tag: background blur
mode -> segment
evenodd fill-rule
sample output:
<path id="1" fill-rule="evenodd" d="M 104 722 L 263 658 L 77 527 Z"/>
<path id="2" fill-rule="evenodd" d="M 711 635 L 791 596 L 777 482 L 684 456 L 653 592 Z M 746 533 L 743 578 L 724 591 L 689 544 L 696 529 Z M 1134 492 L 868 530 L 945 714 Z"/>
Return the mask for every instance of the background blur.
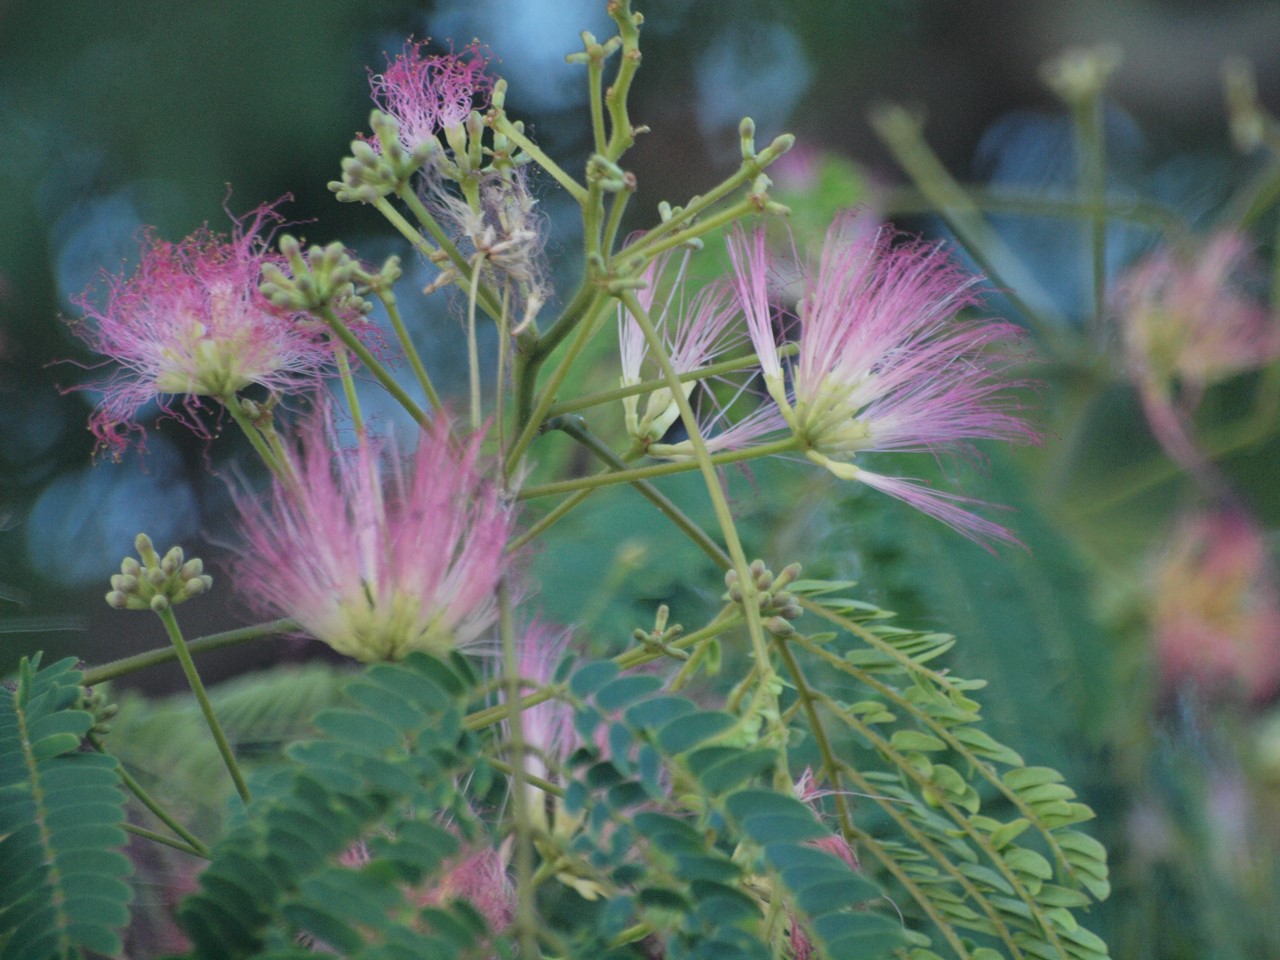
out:
<path id="1" fill-rule="evenodd" d="M 428 4 L 391 0 L 197 3 L 0 2 L 0 408 L 0 675 L 34 649 L 101 662 L 165 642 L 153 618 L 109 611 L 100 596 L 139 529 L 211 562 L 234 548 L 226 478 L 254 470 L 248 450 L 230 430 L 210 445 L 169 422 L 149 431 L 147 456 L 94 464 L 86 423 L 95 395 L 64 390 L 95 377 L 64 319 L 97 271 L 129 269 L 142 224 L 173 240 L 288 193 L 292 230 L 318 242 L 340 238 L 370 260 L 405 250 L 373 210 L 337 203 L 325 187 L 369 113 L 367 67 L 379 71 L 409 36 L 481 40 L 540 144 L 571 170 L 581 169 L 588 139 L 579 69 L 562 63 L 584 26 L 605 37 L 608 23 L 597 0 L 477 0 Z M 1280 956 L 1280 936 L 1265 917 L 1280 915 L 1280 716 L 1274 702 L 1208 702 L 1157 682 L 1149 570 L 1174 513 L 1195 501 L 1193 489 L 1161 456 L 1129 386 L 1111 373 L 1046 365 L 1043 400 L 1050 443 L 1015 460 L 999 453 L 966 492 L 1021 508 L 1011 522 L 1033 552 L 992 559 L 929 520 L 784 465 L 775 475 L 806 508 L 752 518 L 757 553 L 787 560 L 812 550 L 832 559 L 818 574 L 862 579 L 867 597 L 918 623 L 958 633 L 960 671 L 992 680 L 986 699 L 999 736 L 1029 757 L 1057 767 L 1099 813 L 1098 835 L 1112 847 L 1116 891 L 1098 928 L 1119 957 Z M 1076 168 L 1068 113 L 1039 80 L 1040 63 L 1071 45 L 1112 41 L 1125 55 L 1110 87 L 1105 126 L 1108 196 L 1156 204 L 1190 231 L 1205 230 L 1266 177 L 1268 160 L 1231 146 L 1218 71 L 1228 55 L 1256 64 L 1261 103 L 1280 110 L 1280 14 L 1273 2 L 999 0 L 968 4 L 902 0 L 637 3 L 647 18 L 632 117 L 654 129 L 626 159 L 641 184 L 630 226 L 647 225 L 659 200 L 683 201 L 737 166 L 737 120 L 750 113 L 761 144 L 788 129 L 814 154 L 784 177 L 800 235 L 853 199 L 916 231 L 945 235 L 866 118 L 875 103 L 923 106 L 927 144 L 960 182 L 1055 197 L 1073 187 Z M 621 491 L 563 525 L 538 559 L 541 573 L 581 587 L 557 591 L 551 616 L 577 617 L 601 648 L 626 636 L 656 603 L 704 588 L 636 570 L 663 536 Z M 1020 259 L 1036 291 L 1015 291 L 1074 337 L 1089 310 L 1085 230 L 1073 221 L 1000 212 L 989 221 Z M 1221 464 L 1273 550 L 1280 509 L 1274 428 L 1224 447 Z M 401 295 L 443 380 L 459 367 L 461 330 L 446 309 L 413 304 Z M 578 245 L 572 214 L 547 181 L 540 184 L 559 290 L 568 289 Z M 250 622 L 230 590 L 219 589 L 182 609 L 190 637 Z M 1205 400 L 1206 430 L 1228 430 L 1248 410 L 1259 381 L 1251 375 L 1224 385 Z M 210 656 L 208 678 L 312 652 L 275 640 Z M 1161 239 L 1153 228 L 1131 222 L 1107 227 L 1112 278 Z M 1275 252 L 1274 198 L 1260 194 L 1247 219 L 1262 262 Z M 178 686 L 177 670 L 151 670 L 135 682 L 158 693 Z M 1029 322 L 998 297 L 1000 311 Z"/>

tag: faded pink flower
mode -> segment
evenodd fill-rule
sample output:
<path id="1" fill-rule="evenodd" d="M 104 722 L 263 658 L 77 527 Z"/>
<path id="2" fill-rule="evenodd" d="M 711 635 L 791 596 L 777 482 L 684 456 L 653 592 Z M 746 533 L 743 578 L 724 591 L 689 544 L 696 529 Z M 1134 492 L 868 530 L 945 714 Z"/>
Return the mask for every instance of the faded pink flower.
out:
<path id="1" fill-rule="evenodd" d="M 1280 588 L 1264 536 L 1249 517 L 1239 508 L 1219 508 L 1181 518 L 1152 579 L 1152 624 L 1156 655 L 1164 685 L 1171 690 L 1189 683 L 1212 695 L 1241 691 L 1252 701 L 1263 701 L 1280 690 Z"/>
<path id="2" fill-rule="evenodd" d="M 296 392 L 316 385 L 333 356 L 317 326 L 301 314 L 291 313 L 271 305 L 259 290 L 263 264 L 284 262 L 266 249 L 273 225 L 281 220 L 271 204 L 261 206 L 235 224 L 230 238 L 203 227 L 176 245 L 144 233 L 140 265 L 131 277 L 106 274 L 74 301 L 86 314 L 74 327 L 91 348 L 123 366 L 106 383 L 81 387 L 101 389 L 104 397 L 90 424 L 99 441 L 117 455 L 127 445 L 129 433 L 141 430 L 135 421 L 140 408 L 157 398 L 165 411 L 198 432 L 204 430 L 195 414 L 202 396 L 226 400 L 253 383 L 276 393 Z M 186 396 L 181 406 L 173 406 L 174 396 Z"/>
<path id="3" fill-rule="evenodd" d="M 452 437 L 444 414 L 422 429 L 415 455 L 403 458 L 395 449 L 377 450 L 366 438 L 353 450 L 339 450 L 329 414 L 324 409 L 301 427 L 300 451 L 293 463 L 294 482 L 277 481 L 266 503 L 243 497 L 240 505 L 247 542 L 237 580 L 259 608 L 295 619 L 308 634 L 361 661 L 397 660 L 416 650 L 440 654 L 475 644 L 496 618 L 495 588 L 507 567 L 505 552 L 514 517 L 478 469 L 480 433 L 461 443 Z"/>
<path id="4" fill-rule="evenodd" d="M 459 853 L 447 860 L 424 885 L 404 889 L 408 899 L 415 907 L 447 905 L 451 901 L 461 899 L 471 904 L 485 920 L 491 934 L 499 934 L 513 921 L 516 901 L 515 890 L 509 875 L 510 843 L 503 843 L 497 849 L 479 845 L 465 846 Z M 364 868 L 371 860 L 367 844 L 362 840 L 339 856 L 339 864 L 354 869 Z M 332 952 L 327 946 L 317 941 L 311 941 L 311 946 Z"/>
<path id="5" fill-rule="evenodd" d="M 689 257 L 686 253 L 670 282 L 664 279 L 671 255 L 656 257 L 642 276 L 645 283 L 636 296 L 663 339 L 664 347 L 677 374 L 691 373 L 727 357 L 747 342 L 731 287 L 719 282 L 708 285 L 689 298 L 684 288 Z M 700 432 L 709 451 L 741 449 L 787 426 L 779 411 L 772 404 L 754 405 L 746 415 L 736 415 L 744 399 L 745 383 L 739 382 L 726 402 L 718 399 L 708 385 L 698 397 L 710 411 L 699 419 Z M 661 439 L 681 416 L 671 390 L 664 385 L 646 395 L 644 412 L 640 412 L 640 395 L 622 399 L 628 433 L 650 456 L 675 459 L 691 457 L 694 451 L 688 440 L 662 444 Z M 622 387 L 642 383 L 649 351 L 647 341 L 638 323 L 622 306 L 618 316 Z M 685 398 L 693 398 L 697 382 L 687 380 L 683 385 Z M 647 374 L 654 378 L 662 376 L 655 363 Z"/>
<path id="6" fill-rule="evenodd" d="M 820 798 L 834 793 L 832 789 L 819 787 L 811 768 L 806 768 L 794 785 L 795 796 L 808 805 L 821 817 L 822 812 L 817 802 Z M 855 870 L 860 867 L 856 853 L 841 833 L 835 831 L 830 836 L 810 842 L 813 846 L 837 857 Z M 790 918 L 789 943 L 793 960 L 808 960 L 815 955 L 815 948 L 810 938 L 793 914 Z"/>
<path id="7" fill-rule="evenodd" d="M 1275 317 L 1240 288 L 1251 266 L 1245 238 L 1235 233 L 1221 232 L 1208 239 L 1199 253 L 1192 256 L 1164 247 L 1132 268 L 1118 285 L 1115 308 L 1120 318 L 1129 367 L 1156 438 L 1177 463 L 1205 477 L 1208 463 L 1195 445 L 1190 417 L 1207 387 L 1239 373 L 1264 366 L 1280 355 L 1280 328 Z"/>
<path id="8" fill-rule="evenodd" d="M 576 744 L 572 706 L 560 699 L 553 698 L 524 709 L 522 727 L 527 754 L 525 768 L 530 774 L 546 779 L 556 776 Z M 536 620 L 526 628 L 520 651 L 518 668 L 521 680 L 542 688 L 551 684 L 554 672 L 569 644 L 570 632 Z M 541 803 L 544 795 L 539 791 L 533 795 L 535 806 Z"/>
<path id="9" fill-rule="evenodd" d="M 476 43 L 457 53 L 435 55 L 423 53 L 430 40 L 411 41 L 405 43 L 404 52 L 390 60 L 384 73 L 375 75 L 370 70 L 370 85 L 373 99 L 381 110 L 396 120 L 399 126 L 401 145 L 411 154 L 420 151 L 441 133 L 462 124 L 473 109 L 486 109 L 493 82 L 485 73 L 489 61 Z"/>
<path id="10" fill-rule="evenodd" d="M 931 488 L 919 480 L 874 474 L 853 462 L 859 453 L 878 451 L 950 452 L 973 455 L 972 440 L 995 439 L 1022 443 L 1039 442 L 1039 435 L 1022 418 L 1011 389 L 1027 384 L 1002 378 L 1018 358 L 1000 345 L 1019 339 L 1020 330 L 1007 322 L 960 322 L 956 314 L 977 302 L 977 280 L 953 265 L 942 246 L 913 242 L 895 246 L 891 230 L 864 231 L 856 215 L 838 217 L 828 231 L 816 274 L 806 277 L 797 309 L 800 330 L 799 354 L 787 380 L 775 338 L 770 258 L 762 231 L 730 237 L 733 279 L 768 388 L 808 458 L 843 479 L 855 479 L 909 503 L 983 545 L 990 540 L 1017 542 L 1012 532 L 970 511 L 983 503 Z"/>

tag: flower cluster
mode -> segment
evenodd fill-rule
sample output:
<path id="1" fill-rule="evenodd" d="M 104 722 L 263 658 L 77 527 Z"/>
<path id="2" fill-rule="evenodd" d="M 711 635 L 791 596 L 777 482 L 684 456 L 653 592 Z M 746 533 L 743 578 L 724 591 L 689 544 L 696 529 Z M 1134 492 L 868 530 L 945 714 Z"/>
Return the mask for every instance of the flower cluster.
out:
<path id="1" fill-rule="evenodd" d="M 419 154 L 441 134 L 460 128 L 474 108 L 485 109 L 493 84 L 485 72 L 488 62 L 480 47 L 474 44 L 455 54 L 432 55 L 423 53 L 429 41 L 407 42 L 402 53 L 390 61 L 382 74 L 370 74 L 370 85 L 373 98 L 378 107 L 398 123 L 401 146 L 410 154 Z"/>
<path id="2" fill-rule="evenodd" d="M 1210 695 L 1242 691 L 1249 700 L 1262 701 L 1280 689 L 1280 593 L 1266 540 L 1252 520 L 1239 508 L 1222 508 L 1190 514 L 1180 520 L 1156 568 L 1152 582 L 1152 623 L 1156 656 L 1164 684 L 1169 690 L 1192 684 Z"/>
<path id="3" fill-rule="evenodd" d="M 1008 323 L 960 321 L 956 314 L 976 302 L 976 278 L 962 273 L 939 246 L 913 242 L 896 244 L 890 230 L 867 231 L 853 215 L 838 218 L 828 232 L 816 273 L 805 277 L 794 320 L 799 326 L 798 360 L 784 369 L 775 328 L 774 266 L 762 231 L 729 239 L 735 290 L 761 365 L 765 385 L 807 457 L 840 478 L 859 481 L 905 501 L 976 541 L 1015 540 L 1012 532 L 968 510 L 976 501 L 930 488 L 919 481 L 873 473 L 853 461 L 860 453 L 876 451 L 973 452 L 972 441 L 983 439 L 1038 443 L 1039 435 L 1022 418 L 1013 390 L 1022 384 L 1003 376 L 1019 358 L 1003 346 L 1018 339 L 1020 331 Z"/>
<path id="4" fill-rule="evenodd" d="M 662 335 L 664 347 L 677 374 L 692 374 L 717 360 L 728 357 L 746 342 L 731 288 L 726 283 L 712 283 L 688 298 L 685 289 L 687 254 L 670 281 L 666 280 L 670 257 L 664 254 L 653 261 L 643 275 L 645 283 L 636 297 Z M 744 390 L 740 384 L 727 402 L 721 403 L 709 388 L 700 394 L 713 411 L 701 419 L 699 426 L 710 452 L 741 449 L 786 426 L 779 412 L 768 406 L 759 406 L 743 417 L 730 420 L 728 412 Z M 663 438 L 679 418 L 679 410 L 670 389 L 664 386 L 648 393 L 643 413 L 639 408 L 639 395 L 623 399 L 626 428 L 632 440 L 653 457 L 688 458 L 693 451 L 687 440 L 664 443 Z M 622 388 L 641 384 L 649 347 L 640 325 L 620 306 L 618 316 Z M 682 385 L 686 399 L 693 396 L 696 384 L 691 379 Z"/>
<path id="5" fill-rule="evenodd" d="M 120 364 L 122 369 L 101 385 L 103 400 L 90 425 L 100 442 L 118 456 L 137 427 L 136 418 L 143 406 L 157 398 L 164 410 L 198 431 L 202 430 L 195 412 L 204 396 L 226 401 L 253 383 L 277 393 L 314 387 L 332 361 L 332 352 L 317 328 L 302 315 L 274 307 L 258 289 L 264 265 L 281 263 L 280 257 L 267 251 L 271 223 L 280 221 L 272 205 L 265 205 L 236 223 L 230 238 L 202 228 L 175 245 L 145 233 L 138 269 L 129 277 L 104 275 L 105 293 L 95 284 L 75 301 L 86 315 L 74 328 L 95 351 Z M 187 397 L 181 407 L 172 406 L 172 396 Z"/>
<path id="6" fill-rule="evenodd" d="M 1245 239 L 1238 234 L 1223 232 L 1211 237 L 1194 258 L 1164 247 L 1132 268 L 1118 285 L 1115 309 L 1120 318 L 1130 373 L 1138 388 L 1152 431 L 1174 461 L 1203 476 L 1206 469 L 1203 455 L 1196 447 L 1189 418 L 1207 387 L 1244 371 L 1259 368 L 1280 355 L 1280 323 L 1241 288 L 1250 266 Z"/>
<path id="7" fill-rule="evenodd" d="M 380 451 L 364 437 L 354 450 L 339 450 L 330 415 L 322 411 L 301 428 L 301 448 L 288 477 L 276 481 L 268 505 L 243 497 L 241 507 L 248 542 L 237 581 L 259 608 L 295 619 L 307 633 L 361 661 L 397 660 L 415 649 L 440 654 L 477 643 L 497 616 L 496 587 L 506 567 L 504 555 L 514 517 L 478 468 L 480 433 L 461 443 L 454 438 L 443 414 L 421 432 L 416 452 L 410 460 L 391 450 Z"/>

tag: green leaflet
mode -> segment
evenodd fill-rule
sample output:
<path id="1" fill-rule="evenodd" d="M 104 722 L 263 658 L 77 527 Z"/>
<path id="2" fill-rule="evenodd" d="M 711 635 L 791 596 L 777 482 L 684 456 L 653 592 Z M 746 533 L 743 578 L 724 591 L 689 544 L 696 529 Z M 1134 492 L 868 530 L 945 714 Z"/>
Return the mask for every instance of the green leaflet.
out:
<path id="1" fill-rule="evenodd" d="M 117 931 L 126 924 L 133 890 L 123 879 L 133 871 L 130 863 L 118 850 L 124 846 L 124 795 L 119 785 L 115 758 L 79 750 L 93 716 L 78 707 L 82 690 L 74 659 L 62 660 L 41 671 L 39 656 L 21 662 L 16 690 L 0 689 L 0 957 L 36 960 L 67 955 L 86 949 L 113 956 L 123 949 Z"/>

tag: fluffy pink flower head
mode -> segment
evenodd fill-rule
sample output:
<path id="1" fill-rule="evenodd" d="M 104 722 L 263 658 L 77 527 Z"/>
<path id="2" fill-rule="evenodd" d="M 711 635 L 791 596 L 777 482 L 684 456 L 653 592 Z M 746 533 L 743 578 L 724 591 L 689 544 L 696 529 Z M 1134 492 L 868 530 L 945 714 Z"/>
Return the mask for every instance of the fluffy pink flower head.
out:
<path id="1" fill-rule="evenodd" d="M 559 779 L 562 768 L 576 745 L 577 739 L 573 724 L 573 708 L 563 700 L 553 698 L 524 709 L 522 716 L 522 732 L 526 751 L 525 770 L 531 775 L 554 782 Z M 542 689 L 551 684 L 554 672 L 569 643 L 570 632 L 539 621 L 535 621 L 526 628 L 519 659 L 520 678 Z M 548 832 L 571 831 L 574 824 L 561 805 L 539 789 L 527 784 L 528 810 L 533 823 Z M 554 804 L 554 814 L 549 814 L 548 808 Z"/>
<path id="2" fill-rule="evenodd" d="M 1181 520 L 1153 576 L 1152 619 L 1156 654 L 1165 686 L 1172 689 L 1191 682 L 1208 694 L 1230 693 L 1234 689 L 1259 702 L 1280 690 L 1280 592 L 1264 535 L 1244 512 L 1233 507 L 1193 514 Z"/>
<path id="3" fill-rule="evenodd" d="M 324 410 L 301 427 L 301 449 L 293 465 L 296 482 L 277 482 L 265 504 L 243 497 L 240 505 L 247 542 L 237 581 L 259 608 L 295 619 L 307 633 L 360 661 L 397 660 L 416 650 L 439 654 L 477 643 L 496 617 L 495 590 L 507 566 L 505 551 L 514 518 L 478 469 L 480 434 L 460 443 L 453 438 L 443 414 L 422 430 L 415 455 L 406 458 L 363 441 L 353 450 L 339 450 L 330 418 Z"/>
<path id="4" fill-rule="evenodd" d="M 1211 474 L 1193 439 L 1190 416 L 1207 387 L 1244 371 L 1264 366 L 1280 354 L 1280 325 L 1275 317 L 1240 288 L 1251 266 L 1245 239 L 1237 234 L 1222 231 L 1209 239 L 1197 256 L 1191 257 L 1170 248 L 1161 248 L 1129 271 L 1118 286 L 1115 308 L 1120 318 L 1130 373 L 1136 383 L 1153 433 L 1174 460 L 1205 477 Z"/>
<path id="5" fill-rule="evenodd" d="M 460 127 L 474 109 L 486 109 L 493 82 L 485 73 L 488 61 L 477 44 L 466 47 L 461 52 L 437 55 L 423 53 L 430 40 L 410 41 L 405 44 L 403 53 L 390 60 L 384 73 L 369 75 L 373 99 L 381 110 L 396 120 L 399 126 L 401 145 L 410 153 L 418 152 L 441 133 Z"/>
<path id="6" fill-rule="evenodd" d="M 664 254 L 651 263 L 643 276 L 645 283 L 636 296 L 663 338 L 664 347 L 677 374 L 691 373 L 724 357 L 746 342 L 747 336 L 738 323 L 738 312 L 731 288 L 723 284 L 710 284 L 688 298 L 685 291 L 686 254 L 669 285 L 663 285 L 670 257 Z M 669 387 L 660 387 L 647 394 L 644 411 L 640 412 L 640 395 L 622 399 L 628 434 L 652 456 L 676 459 L 693 455 L 688 441 L 665 445 L 659 441 L 679 418 L 679 409 Z M 741 396 L 741 390 L 726 404 L 719 404 L 709 390 L 704 392 L 714 411 L 700 421 L 700 431 L 710 452 L 739 449 L 770 433 L 785 428 L 785 421 L 772 405 L 758 406 L 745 416 L 730 418 L 729 410 Z M 618 317 L 622 387 L 633 386 L 642 382 L 649 347 L 638 322 L 620 305 Z M 683 383 L 685 398 L 691 397 L 697 385 L 694 380 Z M 659 376 L 656 365 L 649 375 Z"/>
<path id="7" fill-rule="evenodd" d="M 74 302 L 86 313 L 74 329 L 94 349 L 123 368 L 98 387 L 104 392 L 100 408 L 91 419 L 91 428 L 101 443 L 117 454 L 127 445 L 129 432 L 138 430 L 136 414 L 149 401 L 159 398 L 162 408 L 196 430 L 203 429 L 194 414 L 201 396 L 227 399 L 251 384 L 260 384 L 274 393 L 299 391 L 316 385 L 333 356 L 315 325 L 302 316 L 272 306 L 259 290 L 263 264 L 283 260 L 267 251 L 271 223 L 280 219 L 269 204 L 236 222 L 230 238 L 202 228 L 175 245 L 145 233 L 139 267 L 130 277 L 105 274 Z M 172 405 L 174 395 L 188 398 L 179 409 Z"/>
<path id="8" fill-rule="evenodd" d="M 1236 233 L 1224 232 L 1211 236 L 1197 256 L 1189 257 L 1168 248 L 1161 248 L 1128 272 L 1118 286 L 1117 309 L 1121 316 L 1127 355 L 1136 375 L 1153 377 L 1165 384 L 1175 377 L 1196 401 L 1205 387 L 1243 371 L 1264 366 L 1280 352 L 1280 324 L 1263 306 L 1242 290 L 1240 282 L 1249 271 L 1250 261 L 1245 239 Z"/>
<path id="9" fill-rule="evenodd" d="M 797 312 L 801 330 L 798 359 L 787 376 L 779 355 L 773 326 L 772 267 L 763 232 L 729 238 L 733 279 L 769 391 L 808 458 L 843 479 L 855 479 L 905 501 L 976 541 L 1017 541 L 1008 530 L 969 511 L 973 500 L 933 489 L 919 481 L 876 474 L 852 462 L 864 451 L 950 452 L 973 455 L 972 441 L 982 439 L 1037 443 L 1039 435 L 1017 415 L 1020 409 L 1010 390 L 1023 384 L 1002 379 L 1016 357 L 997 345 L 1017 339 L 1021 331 L 1008 323 L 959 321 L 956 314 L 976 302 L 976 279 L 961 272 L 939 246 L 916 242 L 894 245 L 891 230 L 863 231 L 856 216 L 839 217 L 828 231 L 816 273 L 805 278 Z"/>

